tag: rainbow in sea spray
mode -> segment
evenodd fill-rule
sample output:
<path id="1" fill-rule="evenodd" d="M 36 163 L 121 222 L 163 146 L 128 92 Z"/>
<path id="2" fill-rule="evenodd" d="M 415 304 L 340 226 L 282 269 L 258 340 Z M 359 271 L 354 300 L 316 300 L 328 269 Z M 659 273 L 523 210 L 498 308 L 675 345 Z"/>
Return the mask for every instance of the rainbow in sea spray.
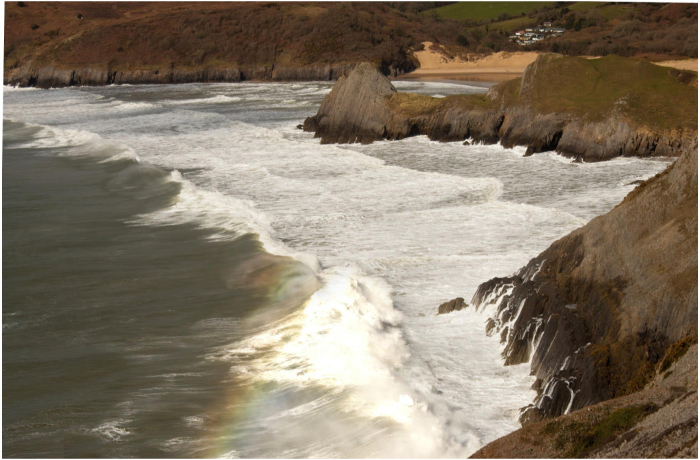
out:
<path id="1" fill-rule="evenodd" d="M 465 446 L 451 445 L 443 436 L 439 422 L 419 395 L 401 380 L 397 372 L 406 362 L 410 352 L 399 327 L 402 315 L 393 306 L 388 286 L 379 279 L 364 276 L 354 267 L 332 268 L 322 271 L 318 276 L 298 262 L 278 256 L 265 255 L 251 261 L 248 282 L 266 286 L 273 295 L 268 308 L 252 313 L 246 321 L 252 323 L 255 332 L 245 339 L 212 353 L 208 358 L 231 363 L 231 388 L 218 419 L 226 427 L 210 453 L 214 456 L 236 457 L 241 451 L 254 456 L 258 446 L 252 445 L 274 437 L 274 446 L 264 446 L 284 456 L 341 455 L 406 457 L 455 454 Z M 395 438 L 396 442 L 377 443 L 383 432 Z M 304 414 L 304 428 L 296 425 L 297 417 Z M 366 420 L 365 427 L 357 428 L 356 418 Z M 288 313 L 274 318 L 280 310 Z M 371 427 L 372 433 L 361 433 Z"/>

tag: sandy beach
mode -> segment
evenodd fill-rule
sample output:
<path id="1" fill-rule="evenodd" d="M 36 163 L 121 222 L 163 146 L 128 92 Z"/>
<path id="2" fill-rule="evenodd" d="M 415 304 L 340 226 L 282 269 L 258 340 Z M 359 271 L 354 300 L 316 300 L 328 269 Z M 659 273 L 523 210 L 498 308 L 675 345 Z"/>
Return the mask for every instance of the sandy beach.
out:
<path id="1" fill-rule="evenodd" d="M 499 82 L 519 77 L 528 65 L 536 59 L 539 53 L 535 52 L 500 52 L 485 56 L 469 56 L 468 60 L 464 60 L 457 57 L 451 58 L 444 54 L 430 48 L 433 44 L 429 42 L 423 42 L 424 50 L 414 53 L 420 64 L 420 69 L 397 78 L 404 80 L 428 80 L 433 81 L 441 79 L 478 82 Z"/>
<path id="2" fill-rule="evenodd" d="M 655 64 L 660 66 L 671 67 L 681 70 L 687 70 L 698 71 L 698 59 L 687 59 L 685 60 L 671 60 L 665 61 L 655 62 Z"/>
<path id="3" fill-rule="evenodd" d="M 444 54 L 431 48 L 433 42 L 423 42 L 424 50 L 413 52 L 420 63 L 420 67 L 414 71 L 396 78 L 398 80 L 436 81 L 445 80 L 468 82 L 496 83 L 520 77 L 527 66 L 536 60 L 539 52 L 498 52 L 486 56 L 470 55 L 466 61 L 458 57 L 451 58 Z M 698 70 L 698 59 L 688 59 L 686 60 L 671 60 L 655 62 L 656 65 L 676 68 L 680 70 Z M 598 56 L 584 56 L 589 59 L 594 59 Z"/>

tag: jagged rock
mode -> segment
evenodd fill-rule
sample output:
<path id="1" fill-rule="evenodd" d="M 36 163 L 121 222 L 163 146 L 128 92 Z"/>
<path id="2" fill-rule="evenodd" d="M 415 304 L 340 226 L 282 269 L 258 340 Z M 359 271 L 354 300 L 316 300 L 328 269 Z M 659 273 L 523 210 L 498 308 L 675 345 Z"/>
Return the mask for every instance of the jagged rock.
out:
<path id="1" fill-rule="evenodd" d="M 459 311 L 469 306 L 465 302 L 463 298 L 460 297 L 453 299 L 440 305 L 438 309 L 438 314 L 445 314 L 450 313 L 453 311 Z"/>
<path id="2" fill-rule="evenodd" d="M 396 89 L 382 73 L 369 63 L 361 63 L 346 77 L 340 77 L 330 93 L 325 97 L 317 114 L 307 119 L 304 124 L 305 131 L 315 131 L 315 137 L 320 137 L 323 143 L 367 143 L 384 138 L 387 133 L 386 124 L 391 122 L 393 117 L 387 107 L 385 98 L 395 93 Z"/>
<path id="3" fill-rule="evenodd" d="M 591 404 L 640 390 L 653 374 L 654 369 L 673 344 L 690 337 L 697 339 L 697 145 L 663 172 L 639 185 L 613 210 L 557 241 L 513 276 L 495 279 L 480 285 L 471 303 L 478 309 L 489 308 L 495 311 L 487 326 L 487 333 L 504 333 L 506 364 L 518 364 L 530 361 L 532 373 L 538 377 L 536 407 L 547 417 L 556 416 Z"/>

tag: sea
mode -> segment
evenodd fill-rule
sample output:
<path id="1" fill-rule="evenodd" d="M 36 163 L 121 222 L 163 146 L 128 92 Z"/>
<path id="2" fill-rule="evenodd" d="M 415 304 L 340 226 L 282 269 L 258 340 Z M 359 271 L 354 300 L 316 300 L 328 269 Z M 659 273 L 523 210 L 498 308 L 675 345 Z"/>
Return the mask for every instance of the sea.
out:
<path id="1" fill-rule="evenodd" d="M 466 457 L 493 440 L 518 428 L 519 409 L 535 398 L 528 364 L 504 367 L 499 337 L 486 337 L 484 326 L 490 312 L 469 309 L 437 316 L 438 305 L 456 297 L 471 298 L 480 283 L 515 272 L 554 241 L 616 206 L 635 187 L 631 182 L 652 177 L 672 160 L 627 158 L 598 163 L 577 163 L 551 152 L 524 157 L 525 148 L 433 142 L 423 136 L 363 145 L 325 145 L 297 126 L 316 111 L 333 83 L 243 83 L 88 87 L 44 90 L 3 87 L 2 224 L 2 453 L 4 457 L 204 457 L 247 458 Z M 485 88 L 460 84 L 398 81 L 397 89 L 435 96 L 485 92 Z"/>

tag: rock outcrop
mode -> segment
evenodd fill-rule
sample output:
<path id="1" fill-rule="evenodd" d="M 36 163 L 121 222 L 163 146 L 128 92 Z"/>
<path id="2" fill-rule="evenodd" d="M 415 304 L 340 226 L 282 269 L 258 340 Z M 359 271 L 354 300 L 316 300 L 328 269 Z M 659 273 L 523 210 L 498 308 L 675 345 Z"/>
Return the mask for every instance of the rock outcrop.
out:
<path id="1" fill-rule="evenodd" d="M 316 115 L 305 120 L 304 131 L 315 131 L 317 137 L 321 137 L 322 143 L 367 143 L 384 138 L 387 134 L 386 123 L 394 117 L 387 107 L 385 98 L 395 93 L 396 89 L 382 73 L 369 63 L 361 63 L 346 77 L 340 77 L 330 93 L 325 97 Z"/>
<path id="2" fill-rule="evenodd" d="M 531 363 L 531 371 L 536 377 L 537 400 L 523 412 L 521 420 L 527 422 L 560 415 L 595 403 L 641 390 L 653 375 L 656 367 L 679 344 L 697 340 L 698 302 L 697 147 L 684 154 L 663 172 L 639 185 L 613 210 L 557 241 L 513 276 L 493 279 L 479 286 L 471 302 L 477 309 L 493 308 L 493 314 L 487 325 L 487 333 L 499 335 L 504 346 L 503 355 L 507 364 Z"/>
<path id="3" fill-rule="evenodd" d="M 625 117 L 615 113 L 608 114 L 603 120 L 585 121 L 574 113 L 538 111 L 532 101 L 543 97 L 541 88 L 535 82 L 557 56 L 541 55 L 525 72 L 520 82 L 512 81 L 492 87 L 484 97 L 472 96 L 452 96 L 440 99 L 405 93 L 398 93 L 381 72 L 369 64 L 360 66 L 345 79 L 339 79 L 333 91 L 324 100 L 317 114 L 307 119 L 304 125 L 305 131 L 312 131 L 325 143 L 371 142 L 382 139 L 394 140 L 421 134 L 438 141 L 467 141 L 488 144 L 500 143 L 507 148 L 519 145 L 526 146 L 528 155 L 546 151 L 556 151 L 563 155 L 586 161 L 601 161 L 620 156 L 678 156 L 690 150 L 697 141 L 697 130 L 678 130 L 634 128 Z"/>
<path id="4" fill-rule="evenodd" d="M 463 298 L 460 297 L 453 299 L 440 305 L 438 309 L 438 314 L 445 314 L 450 313 L 454 311 L 460 311 L 468 306 L 465 302 Z"/>
<path id="5" fill-rule="evenodd" d="M 643 390 L 633 394 L 603 402 L 558 418 L 528 425 L 487 445 L 475 453 L 471 458 L 685 458 L 698 458 L 698 345 L 693 345 L 686 350 L 685 354 L 668 368 L 657 373 L 653 381 Z"/>

